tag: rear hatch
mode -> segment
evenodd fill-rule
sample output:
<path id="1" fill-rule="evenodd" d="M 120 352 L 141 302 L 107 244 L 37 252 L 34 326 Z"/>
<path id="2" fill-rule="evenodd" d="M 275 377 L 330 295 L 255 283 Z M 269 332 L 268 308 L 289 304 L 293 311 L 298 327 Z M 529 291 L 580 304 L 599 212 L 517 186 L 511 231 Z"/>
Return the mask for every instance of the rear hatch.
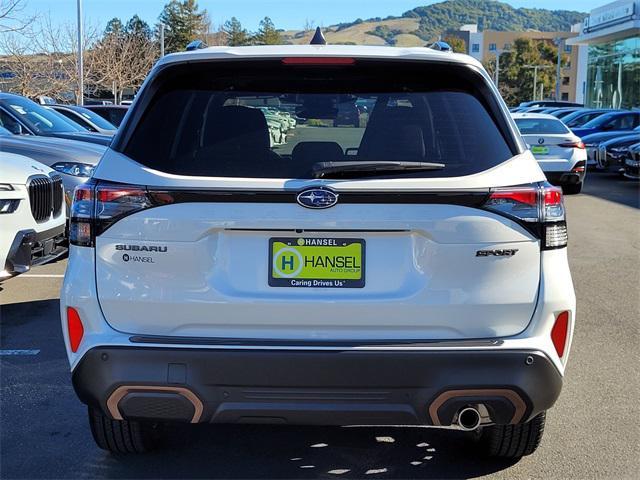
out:
<path id="1" fill-rule="evenodd" d="M 538 238 L 515 220 L 484 208 L 492 187 L 542 181 L 543 176 L 529 154 L 519 155 L 517 141 L 485 78 L 472 68 L 435 62 L 390 62 L 363 59 L 314 62 L 313 58 L 193 63 L 164 67 L 145 88 L 114 146 L 96 169 L 99 228 L 95 239 L 97 288 L 102 312 L 115 329 L 133 334 L 234 339 L 330 341 L 351 340 L 411 340 L 488 338 L 517 334 L 526 327 L 535 309 L 540 275 L 540 244 Z M 270 146 L 268 127 L 260 105 L 295 113 L 297 122 L 282 145 Z M 339 104 L 347 102 L 371 104 L 357 126 L 335 124 Z"/>

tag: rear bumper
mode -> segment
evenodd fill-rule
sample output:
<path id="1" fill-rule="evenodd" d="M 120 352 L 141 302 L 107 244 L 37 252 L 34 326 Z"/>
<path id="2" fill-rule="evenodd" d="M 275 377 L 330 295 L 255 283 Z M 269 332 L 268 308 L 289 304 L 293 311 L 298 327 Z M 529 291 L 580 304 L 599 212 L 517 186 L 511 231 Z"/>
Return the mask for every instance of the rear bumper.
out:
<path id="1" fill-rule="evenodd" d="M 377 350 L 268 350 L 161 348 L 136 346 L 132 347 L 94 347 L 85 354 L 73 372 L 73 386 L 83 403 L 100 408 L 113 418 L 134 418 L 201 423 L 276 423 L 330 425 L 350 425 L 357 424 L 450 426 L 460 408 L 470 405 L 486 408 L 486 423 L 520 423 L 553 406 L 561 390 L 562 376 L 546 355 L 536 350 Z"/>
<path id="2" fill-rule="evenodd" d="M 27 272 L 33 266 L 43 264 L 56 259 L 67 252 L 65 232 L 65 225 L 63 224 L 42 232 L 36 232 L 33 230 L 23 230 L 18 232 L 14 238 L 5 262 L 5 272 L 10 275 L 15 275 Z"/>
<path id="3" fill-rule="evenodd" d="M 586 172 L 544 172 L 549 182 L 555 185 L 559 185 L 576 184 L 581 183 L 584 179 Z"/>

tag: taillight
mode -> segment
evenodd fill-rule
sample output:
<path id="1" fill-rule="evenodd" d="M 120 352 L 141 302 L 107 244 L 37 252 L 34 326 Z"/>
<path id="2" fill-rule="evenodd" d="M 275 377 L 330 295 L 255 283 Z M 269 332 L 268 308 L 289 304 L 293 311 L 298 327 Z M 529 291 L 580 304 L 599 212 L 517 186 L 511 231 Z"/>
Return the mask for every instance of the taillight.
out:
<path id="1" fill-rule="evenodd" d="M 71 244 L 81 246 L 93 246 L 95 238 L 120 219 L 133 213 L 149 208 L 158 204 L 170 203 L 170 200 L 164 199 L 160 202 L 156 202 L 149 196 L 146 187 L 140 186 L 124 185 L 92 180 L 76 188 L 70 214 L 70 228 L 69 239 Z"/>
<path id="2" fill-rule="evenodd" d="M 563 311 L 557 315 L 554 325 L 551 332 L 551 338 L 554 346 L 559 357 L 562 358 L 565 352 L 566 345 L 569 328 L 569 311 Z"/>
<path id="3" fill-rule="evenodd" d="M 73 353 L 77 351 L 82 340 L 84 334 L 84 330 L 82 322 L 78 313 L 76 309 L 72 307 L 67 307 L 67 328 L 70 347 Z"/>
<path id="4" fill-rule="evenodd" d="M 582 141 L 578 141 L 576 142 L 571 142 L 558 144 L 559 147 L 566 148 L 570 148 L 585 149 L 585 145 Z"/>
<path id="5" fill-rule="evenodd" d="M 562 190 L 558 187 L 546 185 L 531 185 L 515 187 L 503 187 L 492 190 L 485 204 L 485 208 L 509 217 L 515 220 L 541 239 L 541 249 L 551 249 L 565 247 L 568 241 Z"/>

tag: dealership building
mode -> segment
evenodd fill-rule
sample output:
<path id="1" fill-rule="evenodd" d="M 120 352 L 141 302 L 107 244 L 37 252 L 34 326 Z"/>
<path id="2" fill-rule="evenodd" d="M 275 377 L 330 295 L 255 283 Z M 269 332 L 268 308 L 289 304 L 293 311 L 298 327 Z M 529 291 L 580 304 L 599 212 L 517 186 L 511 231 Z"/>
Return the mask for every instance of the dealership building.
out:
<path id="1" fill-rule="evenodd" d="M 575 96 L 576 100 L 584 102 L 586 106 L 600 108 L 640 108 L 640 0 L 620 0 L 592 10 L 584 22 L 573 29 L 578 35 L 565 41 L 569 45 L 584 46 L 578 59 L 578 73 Z"/>

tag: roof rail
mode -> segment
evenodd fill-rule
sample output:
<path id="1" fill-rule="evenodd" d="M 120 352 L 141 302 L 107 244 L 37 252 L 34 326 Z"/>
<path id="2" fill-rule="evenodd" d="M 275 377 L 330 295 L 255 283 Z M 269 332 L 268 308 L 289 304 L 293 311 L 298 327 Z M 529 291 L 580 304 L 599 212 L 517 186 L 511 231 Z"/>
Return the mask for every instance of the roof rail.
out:
<path id="1" fill-rule="evenodd" d="M 320 27 L 317 27 L 314 35 L 310 42 L 310 45 L 325 45 L 328 43 L 327 42 L 322 32 Z"/>
<path id="2" fill-rule="evenodd" d="M 201 40 L 194 40 L 187 45 L 185 49 L 187 51 L 193 51 L 195 50 L 207 48 L 208 46 L 206 43 Z"/>
<path id="3" fill-rule="evenodd" d="M 451 46 L 446 42 L 442 41 L 437 41 L 430 45 L 428 48 L 433 49 L 438 51 L 449 52 L 453 52 L 453 50 Z"/>

